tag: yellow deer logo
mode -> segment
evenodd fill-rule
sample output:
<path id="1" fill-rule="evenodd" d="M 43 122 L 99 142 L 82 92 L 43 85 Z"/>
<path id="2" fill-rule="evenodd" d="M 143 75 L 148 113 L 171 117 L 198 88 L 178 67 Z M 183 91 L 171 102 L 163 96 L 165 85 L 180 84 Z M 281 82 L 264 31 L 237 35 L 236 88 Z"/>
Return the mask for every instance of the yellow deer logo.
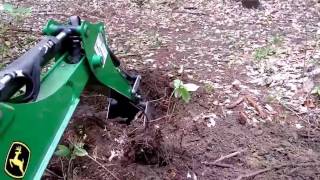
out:
<path id="1" fill-rule="evenodd" d="M 13 142 L 8 152 L 5 165 L 5 172 L 10 176 L 14 178 L 23 178 L 25 175 L 27 171 L 28 163 L 29 165 L 30 155 L 31 153 L 29 148 L 28 147 L 28 146 L 21 142 Z"/>
<path id="2" fill-rule="evenodd" d="M 18 166 L 20 171 L 21 171 L 22 174 L 24 174 L 24 169 L 23 171 L 24 163 L 24 159 L 20 160 L 21 159 L 18 159 L 21 153 L 21 146 L 17 146 L 16 149 L 14 158 L 10 159 L 9 160 L 10 166 L 13 167 L 13 165 Z"/>

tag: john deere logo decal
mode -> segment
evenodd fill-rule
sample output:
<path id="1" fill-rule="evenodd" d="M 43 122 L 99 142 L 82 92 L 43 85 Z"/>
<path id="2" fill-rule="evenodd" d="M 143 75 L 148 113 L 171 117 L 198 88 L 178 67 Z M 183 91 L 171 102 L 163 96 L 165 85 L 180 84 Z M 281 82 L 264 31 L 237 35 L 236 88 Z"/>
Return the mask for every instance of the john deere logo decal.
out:
<path id="1" fill-rule="evenodd" d="M 28 147 L 24 144 L 20 142 L 13 142 L 9 151 L 6 159 L 5 170 L 8 175 L 14 178 L 20 178 L 24 177 L 28 164 L 30 156 L 30 151 Z"/>

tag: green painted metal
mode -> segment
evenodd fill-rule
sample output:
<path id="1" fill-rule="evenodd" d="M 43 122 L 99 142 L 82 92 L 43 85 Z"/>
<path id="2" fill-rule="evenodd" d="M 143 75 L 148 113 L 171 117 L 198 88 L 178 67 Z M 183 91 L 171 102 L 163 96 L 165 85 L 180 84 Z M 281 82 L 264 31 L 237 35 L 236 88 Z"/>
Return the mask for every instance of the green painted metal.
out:
<path id="1" fill-rule="evenodd" d="M 102 36 L 102 39 L 106 45 L 104 27 L 103 23 L 92 24 L 87 22 L 83 22 L 81 34 L 82 38 L 87 59 L 89 60 L 90 67 L 93 73 L 98 80 L 103 84 L 132 100 L 135 100 L 131 92 L 132 88 L 128 81 L 121 75 L 120 70 L 114 66 L 109 54 L 108 54 L 107 58 L 102 66 L 97 67 L 92 63 L 96 54 L 94 47 L 98 39 L 98 36 Z M 92 33 L 94 35 L 91 39 Z"/>
<path id="2" fill-rule="evenodd" d="M 0 103 L 0 164 L 3 168 L 0 171 L 0 180 L 13 179 L 5 171 L 6 157 L 13 142 L 20 142 L 26 145 L 30 151 L 30 159 L 26 170 L 23 179 L 40 179 L 71 117 L 79 101 L 80 95 L 89 80 L 89 77 L 93 75 L 98 81 L 133 101 L 134 97 L 131 93 L 132 88 L 129 82 L 121 75 L 120 70 L 113 65 L 109 54 L 103 63 L 103 54 L 96 53 L 95 46 L 98 36 L 102 36 L 104 44 L 105 42 L 104 28 L 103 23 L 93 24 L 83 21 L 80 27 L 75 28 L 81 35 L 83 46 L 85 50 L 85 55 L 79 63 L 73 64 L 66 63 L 68 57 L 67 53 L 57 56 L 55 64 L 41 79 L 41 83 L 40 92 L 36 101 L 27 103 L 12 104 L 12 103 Z M 60 24 L 52 20 L 50 20 L 44 30 L 45 33 L 49 35 L 55 32 Z"/>
<path id="3" fill-rule="evenodd" d="M 41 88 L 38 100 L 34 102 L 18 104 L 8 104 L 0 103 L 0 108 L 2 115 L 0 127 L 1 127 L 0 138 L 1 145 L 0 152 L 1 155 L 7 155 L 12 142 L 16 141 L 21 142 L 27 145 L 31 152 L 31 155 L 24 179 L 40 179 L 64 131 L 79 101 L 79 97 L 89 78 L 90 70 L 86 64 L 86 60 L 84 57 L 79 64 L 69 64 L 65 63 L 65 55 L 60 58 L 55 66 L 42 80 Z M 5 173 L 3 169 L 0 173 L 0 179 L 13 179 Z M 0 156 L 0 164 L 5 165 L 6 156 Z"/>
<path id="4" fill-rule="evenodd" d="M 86 21 L 83 21 L 80 26 L 75 29 L 81 36 L 82 41 L 86 56 L 90 66 L 90 68 L 97 80 L 104 85 L 123 95 L 134 102 L 135 98 L 131 92 L 132 91 L 132 87 L 129 81 L 124 77 L 122 75 L 119 68 L 115 67 L 108 52 L 106 52 L 107 55 L 105 59 L 98 54 L 95 49 L 95 47 L 100 35 L 103 42 L 105 49 L 107 44 L 106 42 L 104 24 L 102 23 L 98 23 L 94 24 Z M 43 30 L 43 32 L 49 35 L 54 35 L 54 34 L 61 24 L 53 20 L 49 20 L 47 24 Z"/>

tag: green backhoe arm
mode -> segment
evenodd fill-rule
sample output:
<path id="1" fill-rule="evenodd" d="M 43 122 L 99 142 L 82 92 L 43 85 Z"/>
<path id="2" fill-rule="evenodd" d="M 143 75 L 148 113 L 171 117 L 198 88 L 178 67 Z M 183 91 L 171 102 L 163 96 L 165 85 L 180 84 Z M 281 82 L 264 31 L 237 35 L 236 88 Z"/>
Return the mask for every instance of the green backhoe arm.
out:
<path id="1" fill-rule="evenodd" d="M 86 21 L 82 21 L 77 17 L 72 17 L 69 23 L 63 24 L 50 20 L 43 31 L 49 37 L 33 49 L 31 49 L 28 54 L 19 59 L 11 66 L 0 73 L 0 108 L 0 163 L 3 167 L 0 171 L 0 180 L 16 178 L 31 179 L 40 179 L 68 123 L 78 104 L 81 93 L 92 77 L 105 86 L 114 91 L 121 100 L 126 100 L 121 105 L 128 105 L 133 104 L 132 109 L 136 108 L 137 111 L 144 107 L 137 90 L 139 84 L 140 76 L 133 77 L 125 73 L 118 67 L 117 60 L 111 58 L 114 56 L 107 46 L 105 39 L 104 25 L 102 23 L 92 24 Z M 54 65 L 42 76 L 37 85 L 38 70 L 54 58 Z M 25 94 L 20 98 L 13 94 L 25 86 L 32 96 L 27 99 Z M 36 91 L 31 91 L 32 87 Z"/>

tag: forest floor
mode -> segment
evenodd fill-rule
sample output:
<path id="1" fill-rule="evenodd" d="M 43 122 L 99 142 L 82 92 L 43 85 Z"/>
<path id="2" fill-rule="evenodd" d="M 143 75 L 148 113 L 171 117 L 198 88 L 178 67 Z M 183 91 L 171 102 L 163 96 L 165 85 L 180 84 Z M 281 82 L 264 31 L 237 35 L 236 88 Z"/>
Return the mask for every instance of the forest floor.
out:
<path id="1" fill-rule="evenodd" d="M 39 39 L 41 29 L 48 19 L 53 18 L 65 22 L 70 15 L 77 15 L 86 20 L 105 23 L 110 47 L 121 60 L 124 67 L 130 71 L 139 72 L 143 77 L 142 92 L 152 103 L 154 114 L 147 129 L 139 119 L 127 125 L 106 119 L 106 97 L 98 93 L 85 92 L 81 97 L 81 101 L 60 143 L 66 144 L 80 138 L 93 160 L 87 157 L 77 157 L 68 167 L 68 160 L 53 156 L 43 179 L 58 179 L 67 175 L 71 179 L 155 179 L 320 179 L 320 87 L 318 96 L 315 91 L 320 85 L 320 4 L 312 0 L 262 0 L 259 9 L 249 9 L 242 7 L 241 3 L 233 0 L 119 0 L 111 1 L 85 0 L 79 1 L 71 0 L 51 1 L 13 0 L 7 2 L 22 7 L 32 7 L 32 13 L 1 34 L 2 54 L 1 58 L 3 65 L 22 53 L 21 49 L 26 49 Z M 176 78 L 188 83 L 193 83 L 200 86 L 189 103 L 169 97 L 173 89 L 171 84 Z"/>

